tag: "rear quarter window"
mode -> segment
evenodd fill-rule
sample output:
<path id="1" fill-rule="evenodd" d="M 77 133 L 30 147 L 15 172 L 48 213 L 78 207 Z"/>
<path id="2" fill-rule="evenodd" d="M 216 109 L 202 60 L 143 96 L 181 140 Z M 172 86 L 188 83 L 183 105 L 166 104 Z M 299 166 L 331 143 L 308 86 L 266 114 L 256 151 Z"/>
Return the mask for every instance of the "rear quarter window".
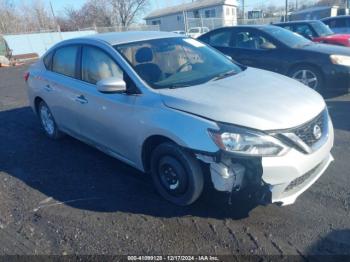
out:
<path id="1" fill-rule="evenodd" d="M 44 63 L 46 69 L 48 70 L 52 70 L 52 58 L 53 52 L 48 53 L 43 59 L 43 63 Z"/>

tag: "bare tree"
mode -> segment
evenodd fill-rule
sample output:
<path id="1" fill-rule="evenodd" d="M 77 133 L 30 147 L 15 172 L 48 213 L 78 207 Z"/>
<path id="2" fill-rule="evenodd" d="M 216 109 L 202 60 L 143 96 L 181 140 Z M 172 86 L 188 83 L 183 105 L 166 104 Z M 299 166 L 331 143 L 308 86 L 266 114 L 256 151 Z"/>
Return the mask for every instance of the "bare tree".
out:
<path id="1" fill-rule="evenodd" d="M 114 15 L 117 15 L 116 22 L 123 27 L 127 27 L 134 22 L 135 22 L 136 17 L 142 13 L 148 5 L 150 1 L 146 0 L 109 0 L 112 7 L 113 12 L 115 12 Z"/>
<path id="2" fill-rule="evenodd" d="M 330 6 L 338 5 L 339 6 L 344 6 L 346 1 L 348 0 L 317 0 L 319 1 L 315 4 L 321 6 L 327 5 Z"/>

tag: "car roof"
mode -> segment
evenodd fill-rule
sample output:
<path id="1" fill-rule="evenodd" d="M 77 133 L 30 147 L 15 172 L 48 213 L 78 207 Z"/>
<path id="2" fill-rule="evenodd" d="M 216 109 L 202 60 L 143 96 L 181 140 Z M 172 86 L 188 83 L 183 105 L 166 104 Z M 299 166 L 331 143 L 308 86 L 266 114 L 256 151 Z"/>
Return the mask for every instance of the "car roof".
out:
<path id="1" fill-rule="evenodd" d="M 337 16 L 329 17 L 321 19 L 323 21 L 331 20 L 338 19 L 346 18 L 350 18 L 350 15 L 339 15 L 341 16 Z"/>
<path id="2" fill-rule="evenodd" d="M 309 23 L 318 22 L 322 22 L 319 20 L 300 20 L 296 21 L 294 21 L 284 22 L 271 24 L 274 25 L 282 25 L 297 24 Z"/>
<path id="3" fill-rule="evenodd" d="M 80 40 L 78 39 L 85 40 L 87 39 L 92 40 L 98 40 L 106 42 L 111 45 L 115 45 L 134 42 L 152 40 L 156 39 L 160 39 L 176 37 L 182 37 L 178 35 L 180 34 L 176 34 L 172 32 L 149 31 L 148 31 L 130 31 L 126 32 L 121 32 L 105 33 L 86 36 L 78 38 L 75 38 L 75 40 Z"/>
<path id="4" fill-rule="evenodd" d="M 236 29 L 245 28 L 264 29 L 270 28 L 274 28 L 278 27 L 276 26 L 272 24 L 270 25 L 245 25 L 231 26 L 221 27 L 213 30 L 208 33 L 218 30 L 225 29 L 233 29 L 238 28 Z"/>

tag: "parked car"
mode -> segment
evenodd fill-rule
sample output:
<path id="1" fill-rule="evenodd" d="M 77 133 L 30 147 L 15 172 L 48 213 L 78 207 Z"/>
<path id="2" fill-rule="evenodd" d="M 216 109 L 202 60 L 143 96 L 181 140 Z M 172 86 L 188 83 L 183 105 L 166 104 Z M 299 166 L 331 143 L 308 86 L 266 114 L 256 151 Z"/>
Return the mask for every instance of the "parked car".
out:
<path id="1" fill-rule="evenodd" d="M 194 27 L 190 28 L 187 34 L 188 36 L 193 38 L 197 38 L 203 34 L 208 32 L 210 31 L 208 27 Z"/>
<path id="2" fill-rule="evenodd" d="M 186 32 L 184 31 L 179 30 L 177 31 L 171 31 L 174 33 L 182 35 L 186 35 Z"/>
<path id="3" fill-rule="evenodd" d="M 159 193 L 166 199 L 178 205 L 189 205 L 199 198 L 203 190 L 205 173 L 210 175 L 213 185 L 217 190 L 226 192 L 251 191 L 258 200 L 265 203 L 291 204 L 322 175 L 333 159 L 330 151 L 333 145 L 333 127 L 323 98 L 315 91 L 290 78 L 270 72 L 242 66 L 234 63 L 224 55 L 210 47 L 194 39 L 164 32 L 124 32 L 95 35 L 63 41 L 52 48 L 41 59 L 31 66 L 25 77 L 28 87 L 28 96 L 31 107 L 38 116 L 45 133 L 49 138 L 58 139 L 63 133 L 68 134 L 144 172 L 149 172 Z"/>
<path id="4" fill-rule="evenodd" d="M 317 20 L 312 20 L 308 21 L 299 21 L 280 23 L 274 24 L 275 26 L 279 26 L 281 27 L 299 34 L 315 42 L 330 44 L 350 47 L 350 34 L 336 34 L 326 25 L 322 22 Z"/>
<path id="5" fill-rule="evenodd" d="M 348 92 L 350 85 L 350 50 L 345 47 L 336 46 L 314 43 L 303 37 L 288 30 L 276 26 L 268 25 L 263 26 L 247 26 L 225 27 L 210 32 L 198 38 L 204 42 L 209 44 L 240 63 L 245 65 L 269 70 L 289 76 L 320 92 L 333 91 Z"/>
<path id="6" fill-rule="evenodd" d="M 346 15 L 344 15 L 340 16 L 328 17 L 321 20 L 324 23 L 329 26 L 330 29 L 334 32 L 338 34 L 350 34 L 350 16 Z"/>

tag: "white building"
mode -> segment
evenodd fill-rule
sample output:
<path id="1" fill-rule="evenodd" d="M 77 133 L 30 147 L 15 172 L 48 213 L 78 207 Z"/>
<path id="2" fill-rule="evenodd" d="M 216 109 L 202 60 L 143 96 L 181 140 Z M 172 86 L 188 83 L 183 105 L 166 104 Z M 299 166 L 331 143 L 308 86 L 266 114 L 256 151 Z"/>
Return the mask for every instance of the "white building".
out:
<path id="1" fill-rule="evenodd" d="M 159 25 L 161 31 L 189 30 L 189 28 L 198 26 L 203 27 L 207 27 L 211 29 L 224 26 L 237 25 L 237 12 L 238 0 L 198 0 L 191 3 L 178 5 L 156 10 L 152 12 L 144 18 L 146 21 L 147 25 Z"/>

